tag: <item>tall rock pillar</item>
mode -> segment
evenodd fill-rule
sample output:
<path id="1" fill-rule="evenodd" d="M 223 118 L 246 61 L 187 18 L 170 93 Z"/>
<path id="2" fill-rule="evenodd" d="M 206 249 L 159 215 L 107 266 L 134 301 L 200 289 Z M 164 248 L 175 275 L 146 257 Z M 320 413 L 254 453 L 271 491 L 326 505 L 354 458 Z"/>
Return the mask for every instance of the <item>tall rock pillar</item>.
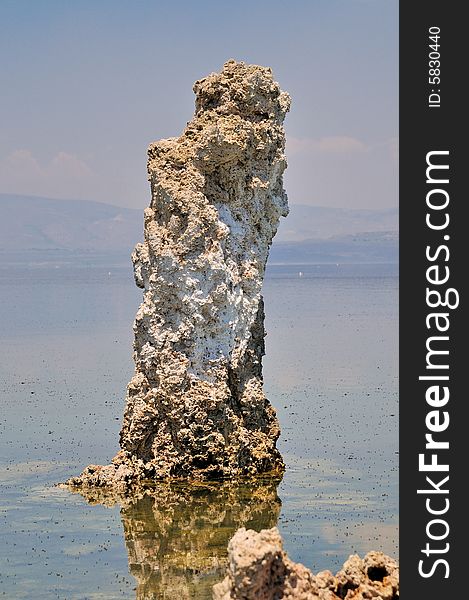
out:
<path id="1" fill-rule="evenodd" d="M 91 467 L 94 472 L 82 474 L 81 483 L 104 485 L 107 478 L 128 481 L 171 478 L 217 479 L 283 472 L 284 466 L 276 445 L 280 430 L 276 414 L 262 390 L 262 357 L 264 353 L 264 307 L 261 291 L 269 249 L 281 218 L 288 213 L 287 197 L 283 187 L 285 133 L 282 125 L 291 98 L 274 82 L 271 69 L 229 60 L 221 71 L 195 82 L 195 113 L 180 137 L 158 141 L 149 147 L 147 161 L 152 200 L 144 215 L 144 242 L 137 245 L 132 255 L 136 284 L 144 290 L 142 303 L 136 315 L 134 351 L 135 373 L 128 386 L 124 418 L 120 436 L 121 451 L 109 467 Z"/>

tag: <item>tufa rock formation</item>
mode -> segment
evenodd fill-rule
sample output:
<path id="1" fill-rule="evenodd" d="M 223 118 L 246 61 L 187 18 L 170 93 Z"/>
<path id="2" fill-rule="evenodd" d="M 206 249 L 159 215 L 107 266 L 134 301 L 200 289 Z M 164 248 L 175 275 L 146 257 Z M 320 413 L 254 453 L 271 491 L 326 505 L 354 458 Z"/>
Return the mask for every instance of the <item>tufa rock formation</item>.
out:
<path id="1" fill-rule="evenodd" d="M 275 526 L 279 515 L 281 503 L 277 495 L 278 482 L 270 478 L 265 481 L 257 479 L 255 487 L 229 481 L 188 483 L 184 482 L 158 482 L 150 489 L 140 490 L 133 496 L 121 497 L 104 488 L 90 488 L 79 491 L 92 504 L 99 502 L 109 505 L 119 502 L 130 571 L 137 581 L 136 600 L 191 600 L 195 598 L 212 598 L 212 586 L 223 578 L 228 564 L 227 551 L 228 542 L 240 525 L 258 530 Z"/>
<path id="2" fill-rule="evenodd" d="M 213 587 L 213 600 L 220 600 L 316 600 L 363 600 L 374 598 L 381 600 L 399 600 L 399 568 L 394 560 L 379 552 L 369 552 L 363 560 L 357 555 L 351 555 L 342 568 L 335 576 L 329 571 L 323 571 L 315 575 L 303 565 L 292 562 L 283 550 L 281 536 L 276 528 L 264 530 L 259 533 L 242 528 L 237 532 L 228 545 L 229 564 L 228 573 L 224 580 Z"/>
<path id="3" fill-rule="evenodd" d="M 195 114 L 179 138 L 170 138 L 150 145 L 148 152 L 148 170 L 151 187 L 151 206 L 144 211 L 144 242 L 137 245 L 132 256 L 136 284 L 144 290 L 143 301 L 136 315 L 134 351 L 135 373 L 129 384 L 120 439 L 121 451 L 108 467 L 89 466 L 80 477 L 68 481 L 73 486 L 112 486 L 123 489 L 146 481 L 170 478 L 219 479 L 282 472 L 285 466 L 275 444 L 280 431 L 276 414 L 262 391 L 262 359 L 264 352 L 264 309 L 261 291 L 268 252 L 280 218 L 289 212 L 281 175 L 286 167 L 284 152 L 285 138 L 282 122 L 290 106 L 290 97 L 278 87 L 269 68 L 228 61 L 222 71 L 195 82 Z"/>

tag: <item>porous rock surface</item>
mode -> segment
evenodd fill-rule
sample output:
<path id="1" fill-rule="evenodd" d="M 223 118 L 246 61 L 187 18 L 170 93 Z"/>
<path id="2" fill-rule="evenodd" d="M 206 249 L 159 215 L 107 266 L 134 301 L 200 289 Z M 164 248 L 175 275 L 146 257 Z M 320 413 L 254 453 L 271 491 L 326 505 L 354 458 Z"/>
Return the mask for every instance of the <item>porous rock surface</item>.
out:
<path id="1" fill-rule="evenodd" d="M 144 290 L 143 301 L 136 315 L 134 351 L 135 373 L 129 384 L 120 439 L 121 451 L 109 466 L 90 465 L 81 475 L 68 481 L 73 486 L 112 486 L 124 489 L 142 481 L 178 477 L 200 479 L 217 479 L 283 472 L 284 464 L 275 444 L 280 432 L 275 412 L 263 393 L 261 360 L 264 353 L 264 309 L 261 291 L 268 252 L 280 218 L 288 213 L 287 197 L 283 187 L 282 175 L 287 163 L 284 155 L 285 137 L 282 123 L 290 105 L 290 97 L 278 87 L 270 69 L 229 60 L 220 71 L 194 83 L 195 114 L 180 136 L 153 143 L 148 149 L 148 169 L 152 199 L 144 214 L 144 242 L 137 244 L 132 256 L 136 284 Z"/>
<path id="2" fill-rule="evenodd" d="M 386 600 L 399 600 L 399 568 L 397 562 L 380 552 L 369 552 L 363 560 L 357 555 L 351 555 L 342 568 L 335 576 L 329 571 L 322 571 L 315 575 L 301 564 L 292 562 L 283 549 L 282 542 L 278 529 L 274 527 L 257 532 L 240 528 L 228 544 L 228 573 L 224 580 L 213 587 L 213 600 L 363 600 L 367 599 Z"/>

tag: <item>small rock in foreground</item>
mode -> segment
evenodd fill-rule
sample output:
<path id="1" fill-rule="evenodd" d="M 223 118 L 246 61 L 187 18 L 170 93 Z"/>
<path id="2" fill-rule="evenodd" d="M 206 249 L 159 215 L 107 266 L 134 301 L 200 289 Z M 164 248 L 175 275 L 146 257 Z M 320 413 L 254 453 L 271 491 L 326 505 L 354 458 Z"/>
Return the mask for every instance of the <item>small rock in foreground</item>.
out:
<path id="1" fill-rule="evenodd" d="M 229 565 L 228 573 L 224 580 L 213 588 L 213 600 L 337 600 L 363 600 L 373 598 L 377 600 L 399 600 L 399 568 L 397 562 L 380 552 L 370 552 L 362 559 L 357 555 L 351 555 L 342 568 L 335 576 L 329 571 L 322 571 L 315 575 L 301 564 L 292 562 L 284 551 L 281 537 L 277 528 L 267 529 L 257 532 L 240 528 L 228 544 Z"/>

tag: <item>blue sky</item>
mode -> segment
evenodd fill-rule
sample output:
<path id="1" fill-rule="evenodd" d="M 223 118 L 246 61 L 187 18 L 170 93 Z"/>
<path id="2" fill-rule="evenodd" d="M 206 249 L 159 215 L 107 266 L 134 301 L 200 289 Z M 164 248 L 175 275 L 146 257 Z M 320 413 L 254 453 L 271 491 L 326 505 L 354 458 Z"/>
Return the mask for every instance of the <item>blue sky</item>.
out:
<path id="1" fill-rule="evenodd" d="M 282 88 L 290 93 L 294 104 L 286 122 L 288 167 L 285 183 L 291 203 L 360 208 L 380 208 L 397 206 L 398 98 L 398 0 L 317 0 L 213 2 L 175 2 L 107 0 L 44 1 L 3 0 L 0 4 L 0 99 L 0 192 L 98 200 L 124 206 L 145 207 L 150 199 L 146 179 L 146 149 L 149 143 L 159 138 L 179 135 L 193 113 L 193 81 L 221 68 L 228 58 L 270 66 Z"/>

